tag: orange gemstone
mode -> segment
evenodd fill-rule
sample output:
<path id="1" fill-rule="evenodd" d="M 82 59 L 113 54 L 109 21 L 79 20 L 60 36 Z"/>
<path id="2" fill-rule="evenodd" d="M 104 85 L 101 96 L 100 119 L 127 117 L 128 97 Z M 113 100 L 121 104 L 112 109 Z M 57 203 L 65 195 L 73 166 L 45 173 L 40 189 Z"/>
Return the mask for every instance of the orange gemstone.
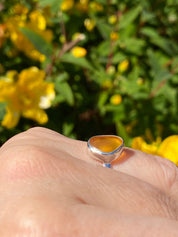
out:
<path id="1" fill-rule="evenodd" d="M 122 152 L 122 149 L 124 145 L 124 142 L 122 138 L 117 136 L 111 135 L 97 135 L 99 136 L 94 136 L 89 139 L 88 142 L 88 146 L 93 158 L 101 161 L 105 163 L 103 164 L 109 164 L 114 160 L 118 158 Z"/>
<path id="2" fill-rule="evenodd" d="M 106 136 L 98 136 L 92 137 L 90 141 L 90 145 L 96 148 L 102 152 L 109 153 L 114 151 L 120 147 L 122 143 L 123 143 L 121 139 L 119 139 L 119 137 L 108 135 Z"/>
<path id="3" fill-rule="evenodd" d="M 95 158 L 105 163 L 103 164 L 110 164 L 111 162 L 119 157 L 122 151 L 123 145 L 124 147 L 124 143 L 123 139 L 117 136 L 111 135 L 97 135 L 99 136 L 94 136 L 89 139 L 88 144 L 89 149 L 94 159 Z"/>

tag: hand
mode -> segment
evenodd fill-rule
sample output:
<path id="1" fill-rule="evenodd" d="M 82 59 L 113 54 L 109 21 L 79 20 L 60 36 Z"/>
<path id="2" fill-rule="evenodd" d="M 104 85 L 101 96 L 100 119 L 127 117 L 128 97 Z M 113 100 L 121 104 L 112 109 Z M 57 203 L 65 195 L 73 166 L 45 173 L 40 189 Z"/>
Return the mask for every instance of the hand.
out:
<path id="1" fill-rule="evenodd" d="M 12 138 L 3 145 L 0 150 L 0 237 L 7 237 L 15 236 L 26 237 L 107 237 L 129 237 L 178 236 L 178 171 L 175 165 L 166 159 L 149 155 L 129 148 L 125 148 L 121 158 L 115 161 L 112 169 L 102 167 L 100 163 L 91 159 L 85 142 L 69 139 L 53 131 L 42 128 L 33 128 Z"/>

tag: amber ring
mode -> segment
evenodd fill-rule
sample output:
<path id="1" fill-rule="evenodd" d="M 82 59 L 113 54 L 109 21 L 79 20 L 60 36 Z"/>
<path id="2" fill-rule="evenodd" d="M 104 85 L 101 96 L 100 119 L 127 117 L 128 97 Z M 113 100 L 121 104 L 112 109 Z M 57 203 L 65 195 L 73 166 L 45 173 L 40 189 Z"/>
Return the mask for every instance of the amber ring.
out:
<path id="1" fill-rule="evenodd" d="M 111 168 L 111 162 L 117 159 L 121 154 L 123 149 L 124 143 L 123 139 L 121 137 L 113 135 L 98 135 L 91 137 L 88 141 L 88 148 L 90 152 L 92 158 L 101 162 L 105 168 L 106 167 Z"/>

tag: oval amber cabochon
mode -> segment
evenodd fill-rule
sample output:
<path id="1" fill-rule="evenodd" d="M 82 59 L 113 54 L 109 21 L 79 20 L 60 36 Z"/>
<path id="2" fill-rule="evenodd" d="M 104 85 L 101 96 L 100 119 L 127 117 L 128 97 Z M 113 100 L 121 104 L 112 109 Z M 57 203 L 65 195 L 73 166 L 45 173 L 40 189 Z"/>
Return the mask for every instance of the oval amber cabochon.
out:
<path id="1" fill-rule="evenodd" d="M 101 136 L 96 136 L 91 138 L 90 140 L 90 144 L 91 146 L 96 148 L 102 152 L 108 153 L 112 152 L 116 150 L 121 146 L 123 142 L 119 137 L 110 135 L 103 135 Z"/>

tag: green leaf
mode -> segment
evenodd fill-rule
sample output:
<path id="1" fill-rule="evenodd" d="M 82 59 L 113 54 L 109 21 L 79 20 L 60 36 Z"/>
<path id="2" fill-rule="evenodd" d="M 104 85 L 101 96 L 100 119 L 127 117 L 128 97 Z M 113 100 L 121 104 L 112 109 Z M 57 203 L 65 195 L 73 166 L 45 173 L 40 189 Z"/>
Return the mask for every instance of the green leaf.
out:
<path id="1" fill-rule="evenodd" d="M 174 44 L 173 41 L 171 41 L 168 39 L 164 37 L 160 36 L 156 30 L 150 27 L 143 27 L 140 32 L 144 35 L 150 38 L 150 41 L 155 45 L 161 49 L 169 55 L 171 56 L 176 55 L 177 55 L 178 51 L 178 49 L 177 44 Z"/>
<path id="2" fill-rule="evenodd" d="M 54 12 L 58 12 L 60 8 L 61 4 L 63 1 L 64 0 L 39 0 L 39 3 L 41 7 L 50 6 L 53 13 Z"/>
<path id="3" fill-rule="evenodd" d="M 148 53 L 149 63 L 151 67 L 151 72 L 153 77 L 155 81 L 159 82 L 164 80 L 168 80 L 168 79 L 172 78 L 172 74 L 165 68 L 160 64 L 159 60 L 160 60 L 152 50 L 148 50 Z"/>
<path id="4" fill-rule="evenodd" d="M 7 104 L 2 102 L 0 104 L 0 121 L 2 121 L 6 113 L 6 108 Z"/>
<path id="5" fill-rule="evenodd" d="M 65 54 L 60 58 L 62 62 L 69 63 L 80 66 L 84 68 L 86 68 L 90 70 L 94 70 L 93 66 L 90 64 L 86 58 L 80 58 L 74 57 L 71 53 L 67 53 Z"/>
<path id="6" fill-rule="evenodd" d="M 109 24 L 104 21 L 99 19 L 97 19 L 96 24 L 97 27 L 103 38 L 108 39 L 109 39 L 111 31 L 112 31 L 112 29 Z"/>
<path id="7" fill-rule="evenodd" d="M 144 40 L 136 38 L 129 38 L 125 39 L 123 43 L 124 45 L 124 49 L 127 51 L 132 53 L 136 55 L 142 55 L 143 48 L 145 45 L 146 44 Z"/>
<path id="8" fill-rule="evenodd" d="M 62 134 L 68 137 L 70 136 L 74 127 L 74 123 L 73 125 L 70 121 L 70 124 L 69 122 L 65 122 L 63 123 Z"/>
<path id="9" fill-rule="evenodd" d="M 124 141 L 126 146 L 130 145 L 129 142 L 130 138 L 127 133 L 124 126 L 121 121 L 119 121 L 115 122 L 115 123 L 117 134 L 118 136 L 122 137 Z"/>
<path id="10" fill-rule="evenodd" d="M 120 63 L 121 62 L 127 58 L 127 56 L 121 52 L 118 52 L 114 54 L 112 61 L 114 64 Z"/>
<path id="11" fill-rule="evenodd" d="M 32 43 L 38 51 L 46 56 L 46 57 L 50 57 L 52 53 L 52 48 L 51 44 L 49 44 L 46 40 L 36 33 L 26 28 L 20 28 L 20 30 Z"/>
<path id="12" fill-rule="evenodd" d="M 97 50 L 100 55 L 104 56 L 108 56 L 109 52 L 110 54 L 110 49 L 111 45 L 110 47 L 110 41 L 104 41 L 102 42 L 98 45 L 98 46 Z"/>
<path id="13" fill-rule="evenodd" d="M 137 18 L 140 13 L 142 9 L 142 8 L 139 4 L 138 7 L 132 9 L 124 14 L 121 18 L 119 24 L 119 29 L 125 28 Z"/>
<path id="14" fill-rule="evenodd" d="M 157 29 L 155 29 L 151 27 L 145 27 L 141 28 L 140 32 L 144 35 L 150 38 L 155 38 L 159 37 L 159 35 L 156 30 Z"/>
<path id="15" fill-rule="evenodd" d="M 68 104 L 72 106 L 74 103 L 74 98 L 73 93 L 71 88 L 67 82 L 58 82 L 58 80 L 55 84 L 55 87 L 56 91 L 60 93 L 65 99 Z"/>
<path id="16" fill-rule="evenodd" d="M 109 96 L 108 91 L 102 91 L 104 92 L 100 93 L 97 105 L 98 105 L 99 110 L 102 115 L 106 114 L 105 113 L 105 103 L 106 103 Z"/>

